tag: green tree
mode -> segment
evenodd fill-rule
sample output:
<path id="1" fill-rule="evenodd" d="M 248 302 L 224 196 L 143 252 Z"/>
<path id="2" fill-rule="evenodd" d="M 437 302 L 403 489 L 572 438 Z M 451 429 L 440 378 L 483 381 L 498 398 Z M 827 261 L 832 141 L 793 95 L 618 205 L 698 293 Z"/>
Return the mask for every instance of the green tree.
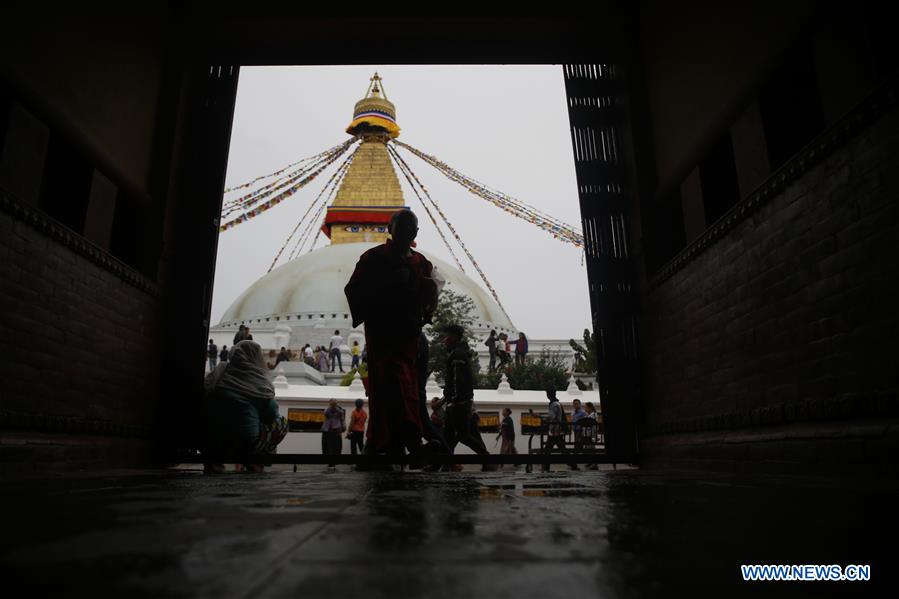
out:
<path id="1" fill-rule="evenodd" d="M 591 334 L 588 329 L 584 329 L 583 338 L 583 345 L 572 339 L 568 342 L 575 353 L 575 371 L 587 374 L 592 374 L 597 372 L 597 351 L 596 338 L 595 334 Z"/>
<path id="2" fill-rule="evenodd" d="M 432 324 L 425 331 L 429 341 L 429 369 L 441 383 L 445 380 L 445 370 L 447 358 L 447 352 L 443 342 L 443 335 L 438 332 L 441 326 L 449 324 L 458 324 L 464 329 L 464 339 L 471 349 L 475 347 L 477 342 L 472 331 L 472 327 L 474 320 L 475 305 L 472 299 L 466 295 L 444 288 L 441 293 L 432 320 Z M 479 370 L 479 364 L 476 352 L 472 349 L 471 359 L 473 380 L 477 381 L 477 374 Z"/>

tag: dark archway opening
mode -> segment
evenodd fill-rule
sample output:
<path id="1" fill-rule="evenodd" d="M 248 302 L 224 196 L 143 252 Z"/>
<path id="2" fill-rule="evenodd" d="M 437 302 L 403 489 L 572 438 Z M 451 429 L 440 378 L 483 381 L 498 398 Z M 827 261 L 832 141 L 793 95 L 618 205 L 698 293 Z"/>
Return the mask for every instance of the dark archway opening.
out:
<path id="1" fill-rule="evenodd" d="M 628 37 L 621 34 L 631 19 L 618 13 L 608 20 L 618 24 L 619 32 L 596 38 L 581 25 L 565 19 L 553 21 L 548 29 L 528 20 L 505 42 L 453 40 L 451 19 L 435 28 L 439 35 L 412 40 L 401 48 L 377 43 L 351 42 L 340 47 L 305 42 L 293 47 L 259 45 L 234 48 L 223 42 L 217 51 L 207 52 L 189 67 L 190 91 L 188 98 L 191 128 L 186 140 L 189 180 L 184 181 L 185 192 L 193 202 L 178 224 L 178 254 L 186 258 L 178 263 L 174 275 L 180 298 L 191 298 L 192 309 L 186 310 L 182 301 L 170 308 L 168 322 L 182 332 L 177 352 L 170 357 L 169 371 L 177 372 L 181 388 L 197 390 L 200 382 L 194 367 L 206 347 L 217 231 L 213 225 L 220 210 L 231 124 L 240 65 L 267 64 L 361 64 L 384 63 L 406 64 L 563 63 L 585 243 L 593 327 L 600 347 L 599 374 L 606 425 L 607 461 L 635 463 L 637 454 L 636 413 L 639 404 L 637 304 L 632 222 L 634 153 L 628 121 L 630 90 L 627 74 L 632 51 Z M 173 450 L 185 445 L 189 430 L 172 431 Z M 465 21 L 487 31 L 500 21 Z M 168 402 L 169 414 L 177 406 Z"/>

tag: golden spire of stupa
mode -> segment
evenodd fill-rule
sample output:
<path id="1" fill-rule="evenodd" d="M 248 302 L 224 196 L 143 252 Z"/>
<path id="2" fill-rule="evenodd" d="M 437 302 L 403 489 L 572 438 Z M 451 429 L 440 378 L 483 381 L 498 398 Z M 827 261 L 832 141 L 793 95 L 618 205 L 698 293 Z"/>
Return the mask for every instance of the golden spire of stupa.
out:
<path id="1" fill-rule="evenodd" d="M 365 97 L 355 104 L 353 120 L 346 130 L 349 134 L 358 135 L 363 135 L 372 129 L 380 129 L 391 138 L 399 137 L 400 129 L 396 122 L 396 112 L 394 104 L 388 100 L 380 77 L 376 71 L 370 81 Z"/>
<path id="2" fill-rule="evenodd" d="M 360 137 L 363 141 L 355 154 L 333 202 L 328 208 L 323 230 L 331 239 L 331 243 L 382 242 L 387 239 L 387 227 L 392 214 L 405 206 L 401 188 L 386 147 L 388 141 L 399 136 L 400 129 L 396 122 L 395 106 L 388 100 L 380 76 L 376 73 L 372 77 L 365 97 L 356 103 L 351 124 L 347 128 L 347 132 Z"/>

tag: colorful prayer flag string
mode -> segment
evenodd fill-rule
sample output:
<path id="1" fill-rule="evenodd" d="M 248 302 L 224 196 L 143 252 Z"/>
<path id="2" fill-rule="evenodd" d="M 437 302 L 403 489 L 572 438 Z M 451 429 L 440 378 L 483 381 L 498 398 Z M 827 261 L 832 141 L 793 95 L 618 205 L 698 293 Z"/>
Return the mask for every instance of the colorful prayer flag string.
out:
<path id="1" fill-rule="evenodd" d="M 250 220 L 293 195 L 297 191 L 313 180 L 324 170 L 345 152 L 349 145 L 348 143 L 342 150 L 333 154 L 320 166 L 310 174 L 300 180 L 283 191 L 273 196 L 263 203 L 258 205 L 219 227 L 219 231 L 223 232 Z"/>
<path id="2" fill-rule="evenodd" d="M 249 187 L 259 181 L 279 175 L 302 163 L 315 161 L 332 153 L 339 150 L 343 146 L 351 142 L 346 142 L 343 144 L 339 144 L 314 156 L 305 158 L 290 164 L 275 172 L 257 177 L 249 182 L 231 187 L 225 189 L 223 193 L 227 193 Z"/>
<path id="3" fill-rule="evenodd" d="M 330 192 L 311 220 L 294 250 L 298 256 L 300 251 L 305 245 L 306 241 L 313 230 L 312 225 L 319 223 L 315 230 L 317 231 L 309 250 L 311 251 L 321 231 L 322 213 L 328 205 L 338 190 L 359 149 L 360 145 L 348 158 L 341 166 L 341 171 Z"/>
<path id="4" fill-rule="evenodd" d="M 388 152 L 407 180 L 425 211 L 451 255 L 460 271 L 465 272 L 464 268 L 448 241 L 445 235 L 428 207 L 416 189 L 412 180 L 402 167 L 405 163 L 401 164 L 401 159 L 396 152 L 395 149 L 388 145 Z M 419 182 L 419 185 L 424 192 L 427 193 L 425 189 Z M 441 212 L 441 217 L 447 222 L 445 218 Z M 411 176 L 415 177 L 414 172 Z M 418 181 L 417 176 L 414 180 Z"/>
<path id="5" fill-rule="evenodd" d="M 345 168 L 355 155 L 355 151 L 340 165 L 313 201 L 299 220 L 284 243 L 278 251 L 273 260 L 267 272 L 271 272 L 286 248 L 314 206 L 329 187 L 342 172 L 345 172 Z M 290 259 L 293 258 L 291 253 Z"/>
<path id="6" fill-rule="evenodd" d="M 518 217 L 548 232 L 556 238 L 571 243 L 577 247 L 584 247 L 583 235 L 573 227 L 503 193 L 492 189 L 464 175 L 436 158 L 425 153 L 403 142 L 394 139 L 395 144 L 406 149 L 441 172 L 449 179 L 461 185 L 474 194 L 492 203 L 505 211 Z"/>
<path id="7" fill-rule="evenodd" d="M 325 162 L 336 153 L 340 152 L 356 140 L 351 139 L 346 142 L 312 158 L 312 162 L 256 190 L 239 198 L 227 202 L 223 205 L 221 219 L 232 213 L 245 209 L 279 190 L 292 184 Z"/>
<path id="8" fill-rule="evenodd" d="M 407 172 L 413 177 L 443 220 L 478 273 L 502 311 L 511 323 L 511 320 L 500 299 L 497 293 L 487 278 L 485 274 L 456 231 L 445 215 L 427 191 L 421 184 L 417 177 L 408 165 L 402 158 L 395 149 L 388 146 L 393 155 L 404 174 Z"/>

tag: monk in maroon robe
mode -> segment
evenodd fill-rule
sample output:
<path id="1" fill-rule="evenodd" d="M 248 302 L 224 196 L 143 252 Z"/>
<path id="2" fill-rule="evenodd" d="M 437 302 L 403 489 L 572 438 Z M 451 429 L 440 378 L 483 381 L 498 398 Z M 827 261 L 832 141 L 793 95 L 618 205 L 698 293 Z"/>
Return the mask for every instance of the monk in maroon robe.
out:
<path id="1" fill-rule="evenodd" d="M 404 209 L 395 213 L 390 222 L 390 240 L 365 252 L 360 258 L 345 291 L 352 315 L 353 325 L 365 324 L 370 416 L 365 453 L 403 453 L 403 448 L 414 454 L 421 448 L 422 426 L 420 418 L 417 359 L 420 333 L 423 325 L 431 322 L 437 299 L 437 285 L 432 277 L 433 265 L 421 254 L 410 249 L 418 231 L 418 219 L 410 210 Z"/>

